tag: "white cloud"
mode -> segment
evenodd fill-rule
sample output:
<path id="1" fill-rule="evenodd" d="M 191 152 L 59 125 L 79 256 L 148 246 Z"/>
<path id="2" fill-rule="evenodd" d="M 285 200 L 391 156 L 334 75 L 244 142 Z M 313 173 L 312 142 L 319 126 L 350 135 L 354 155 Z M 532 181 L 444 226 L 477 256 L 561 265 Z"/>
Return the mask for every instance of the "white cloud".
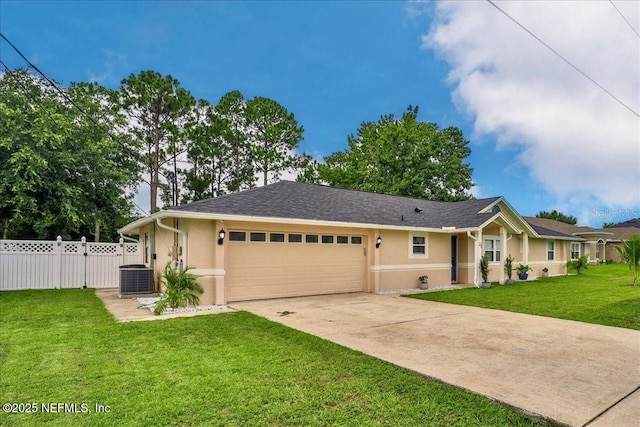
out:
<path id="1" fill-rule="evenodd" d="M 495 136 L 499 148 L 516 145 L 520 150 L 518 160 L 528 168 L 530 176 L 558 200 L 558 204 L 584 207 L 598 205 L 614 208 L 631 208 L 640 206 L 640 119 L 564 62 L 487 2 L 439 2 L 434 11 L 435 16 L 431 31 L 423 37 L 424 46 L 438 52 L 451 66 L 449 78 L 454 88 L 453 97 L 457 106 L 475 119 L 475 134 Z M 609 2 L 495 2 L 504 10 L 580 69 L 619 98 L 636 112 L 640 111 L 640 40 Z M 615 2 L 617 6 L 636 29 L 640 29 L 640 2 Z"/>

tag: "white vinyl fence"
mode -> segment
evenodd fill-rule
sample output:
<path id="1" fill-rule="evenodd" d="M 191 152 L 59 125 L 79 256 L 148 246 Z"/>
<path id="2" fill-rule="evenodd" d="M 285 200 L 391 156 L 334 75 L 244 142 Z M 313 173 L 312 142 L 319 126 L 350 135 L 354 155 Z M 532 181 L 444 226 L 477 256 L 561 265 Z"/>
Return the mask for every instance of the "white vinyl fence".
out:
<path id="1" fill-rule="evenodd" d="M 119 283 L 119 266 L 126 264 L 142 264 L 142 251 L 138 243 L 101 243 L 87 242 L 84 238 L 80 241 L 63 241 L 60 237 L 55 241 L 0 240 L 0 291 L 30 289 L 75 288 L 87 287 L 96 288 L 117 287 Z"/>

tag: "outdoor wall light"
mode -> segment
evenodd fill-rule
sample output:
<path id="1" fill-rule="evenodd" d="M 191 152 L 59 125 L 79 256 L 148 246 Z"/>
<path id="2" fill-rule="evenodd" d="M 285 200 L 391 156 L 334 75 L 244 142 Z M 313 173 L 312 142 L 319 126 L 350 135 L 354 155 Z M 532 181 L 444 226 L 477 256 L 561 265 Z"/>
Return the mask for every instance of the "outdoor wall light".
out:
<path id="1" fill-rule="evenodd" d="M 224 241 L 226 234 L 223 228 L 219 232 L 219 234 L 218 245 L 222 245 Z"/>
<path id="2" fill-rule="evenodd" d="M 376 248 L 379 248 L 381 244 L 382 240 L 380 236 L 378 236 L 376 240 Z"/>

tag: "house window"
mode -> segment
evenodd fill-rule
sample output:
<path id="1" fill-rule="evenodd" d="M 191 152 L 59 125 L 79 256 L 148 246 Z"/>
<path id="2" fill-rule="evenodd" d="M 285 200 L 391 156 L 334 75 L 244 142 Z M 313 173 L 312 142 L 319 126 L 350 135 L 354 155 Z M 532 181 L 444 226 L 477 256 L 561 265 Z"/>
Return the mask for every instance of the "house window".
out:
<path id="1" fill-rule="evenodd" d="M 270 241 L 270 242 L 281 243 L 285 242 L 285 237 L 284 233 L 270 233 L 269 237 Z"/>
<path id="2" fill-rule="evenodd" d="M 289 233 L 291 234 L 288 234 L 288 242 L 291 243 L 301 243 L 302 241 L 302 234 L 293 233 Z"/>
<path id="3" fill-rule="evenodd" d="M 599 260 L 600 260 L 601 256 L 601 246 L 602 242 L 600 241 L 596 243 L 596 259 Z"/>
<path id="4" fill-rule="evenodd" d="M 547 260 L 549 261 L 553 261 L 555 257 L 554 258 L 555 247 L 555 243 L 552 241 L 547 241 Z"/>
<path id="5" fill-rule="evenodd" d="M 312 234 L 309 234 L 305 235 L 305 242 L 308 243 L 317 243 L 319 242 L 318 235 Z"/>
<path id="6" fill-rule="evenodd" d="M 362 237 L 360 236 L 352 236 L 351 239 L 351 244 L 355 245 L 359 245 L 362 244 Z"/>
<path id="7" fill-rule="evenodd" d="M 347 236 L 337 236 L 336 239 L 337 244 L 348 244 L 349 242 L 349 237 Z"/>
<path id="8" fill-rule="evenodd" d="M 484 254 L 490 262 L 498 262 L 501 260 L 500 251 L 501 244 L 500 243 L 500 239 L 494 238 L 484 238 Z"/>
<path id="9" fill-rule="evenodd" d="M 253 242 L 266 242 L 266 233 L 262 232 L 251 232 L 250 235 L 250 241 Z"/>
<path id="10" fill-rule="evenodd" d="M 242 242 L 246 241 L 246 234 L 245 232 L 231 231 L 229 234 L 229 241 L 237 241 Z"/>
<path id="11" fill-rule="evenodd" d="M 580 243 L 576 242 L 571 242 L 570 251 L 570 256 L 571 260 L 577 260 L 580 256 Z"/>
<path id="12" fill-rule="evenodd" d="M 332 235 L 322 235 L 322 243 L 325 244 L 333 244 L 334 242 L 334 236 Z"/>
<path id="13" fill-rule="evenodd" d="M 426 235 L 419 235 L 411 234 L 410 237 L 410 257 L 423 258 L 427 258 L 427 239 Z"/>

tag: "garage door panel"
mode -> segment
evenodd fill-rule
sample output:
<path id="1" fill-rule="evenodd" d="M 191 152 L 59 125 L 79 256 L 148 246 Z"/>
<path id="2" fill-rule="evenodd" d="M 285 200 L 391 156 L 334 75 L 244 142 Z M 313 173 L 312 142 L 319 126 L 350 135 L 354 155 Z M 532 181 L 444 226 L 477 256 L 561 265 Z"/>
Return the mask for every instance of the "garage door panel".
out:
<path id="1" fill-rule="evenodd" d="M 227 272 L 228 296 L 229 301 L 338 293 L 362 291 L 364 287 L 366 260 L 363 245 L 308 244 L 239 242 L 229 242 Z"/>

